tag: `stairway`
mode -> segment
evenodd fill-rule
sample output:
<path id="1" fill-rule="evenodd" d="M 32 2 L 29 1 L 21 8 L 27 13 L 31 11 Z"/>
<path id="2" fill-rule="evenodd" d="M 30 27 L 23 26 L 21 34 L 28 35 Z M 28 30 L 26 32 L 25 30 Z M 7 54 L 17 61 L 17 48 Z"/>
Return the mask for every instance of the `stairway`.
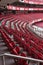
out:
<path id="1" fill-rule="evenodd" d="M 3 40 L 1 36 L 1 32 L 0 35 L 0 55 L 6 53 L 10 53 L 8 50 L 8 49 Z M 9 57 L 5 57 L 6 63 L 5 65 L 14 65 L 14 59 L 13 59 Z M 3 62 L 3 57 L 0 57 L 0 65 L 4 65 Z"/>

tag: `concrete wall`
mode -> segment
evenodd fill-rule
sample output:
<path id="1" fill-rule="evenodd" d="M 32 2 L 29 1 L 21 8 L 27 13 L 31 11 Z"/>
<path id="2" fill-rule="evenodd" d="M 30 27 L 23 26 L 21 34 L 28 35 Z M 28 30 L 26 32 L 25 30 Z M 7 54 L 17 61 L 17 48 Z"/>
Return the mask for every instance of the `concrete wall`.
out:
<path id="1" fill-rule="evenodd" d="M 0 5 L 5 6 L 8 4 L 6 3 L 11 3 L 19 0 L 1 0 L 0 3 Z"/>

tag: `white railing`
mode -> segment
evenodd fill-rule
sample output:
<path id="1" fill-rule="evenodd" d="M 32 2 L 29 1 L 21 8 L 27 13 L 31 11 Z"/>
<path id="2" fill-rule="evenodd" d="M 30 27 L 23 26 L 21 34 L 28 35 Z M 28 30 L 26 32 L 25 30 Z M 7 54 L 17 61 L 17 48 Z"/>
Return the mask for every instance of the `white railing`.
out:
<path id="1" fill-rule="evenodd" d="M 6 56 L 14 58 L 18 58 L 21 59 L 19 58 L 23 59 L 33 61 L 38 63 L 38 65 L 41 63 L 39 62 L 43 63 L 43 60 L 35 59 L 33 58 L 20 56 L 11 54 L 5 53 L 3 54 L 1 54 L 0 57 L 3 57 L 3 65 L 6 65 L 5 61 L 6 63 L 5 59 L 5 55 Z"/>

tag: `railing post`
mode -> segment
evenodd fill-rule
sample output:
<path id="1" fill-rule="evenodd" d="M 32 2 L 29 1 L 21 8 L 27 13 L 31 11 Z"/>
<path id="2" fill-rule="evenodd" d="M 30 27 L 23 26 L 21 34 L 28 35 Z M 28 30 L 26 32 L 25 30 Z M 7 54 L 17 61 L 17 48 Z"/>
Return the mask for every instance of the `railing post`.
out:
<path id="1" fill-rule="evenodd" d="M 3 65 L 5 65 L 5 56 L 3 56 Z"/>
<path id="2" fill-rule="evenodd" d="M 40 65 L 40 62 L 38 62 L 38 65 Z"/>

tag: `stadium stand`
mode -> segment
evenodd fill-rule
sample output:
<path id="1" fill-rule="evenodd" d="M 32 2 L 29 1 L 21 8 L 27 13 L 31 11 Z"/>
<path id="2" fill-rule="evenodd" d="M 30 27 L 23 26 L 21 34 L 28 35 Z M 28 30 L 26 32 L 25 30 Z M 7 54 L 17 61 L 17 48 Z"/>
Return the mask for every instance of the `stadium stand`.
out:
<path id="1" fill-rule="evenodd" d="M 25 8 L 25 4 L 24 6 L 20 6 L 23 4 L 25 3 L 22 3 L 22 4 L 18 6 L 15 6 L 18 4 L 14 5 L 11 5 L 13 4 L 7 5 L 7 6 L 4 10 L 4 12 L 2 8 L 1 7 L 2 11 L 0 9 L 0 56 L 1 57 L 3 57 L 3 61 L 1 61 L 1 58 L 0 59 L 0 61 L 1 65 L 43 65 L 43 35 L 42 37 L 40 36 L 42 31 L 42 35 L 43 33 L 42 29 L 41 31 L 42 25 L 40 29 L 39 29 L 39 25 L 38 27 L 36 26 L 41 24 L 41 22 L 43 26 L 43 21 L 42 23 L 43 20 L 42 21 L 43 17 L 43 12 L 42 14 L 43 8 L 37 7 L 38 8 L 34 7 L 30 8 L 31 7 L 30 5 L 32 4 L 29 5 L 30 7 L 27 6 L 27 4 Z M 38 7 L 40 4 L 39 2 L 41 1 L 39 0 L 40 1 L 35 1 L 39 3 Z M 29 2 L 28 0 L 26 1 L 25 2 L 26 5 L 28 1 Z M 19 2 L 14 2 L 16 3 L 21 3 Z M 35 12 L 37 11 L 40 13 Z M 18 13 L 19 10 L 20 13 Z M 26 13 L 23 12 L 26 11 Z M 30 13 L 27 12 L 30 11 Z M 40 24 L 37 23 L 40 22 Z M 39 33 L 38 31 L 39 31 L 41 32 Z M 3 62 L 4 64 L 1 63 Z M 37 32 L 38 34 L 36 34 Z M 34 0 L 33 1 L 34 3 Z M 34 12 L 31 12 L 32 11 Z"/>

